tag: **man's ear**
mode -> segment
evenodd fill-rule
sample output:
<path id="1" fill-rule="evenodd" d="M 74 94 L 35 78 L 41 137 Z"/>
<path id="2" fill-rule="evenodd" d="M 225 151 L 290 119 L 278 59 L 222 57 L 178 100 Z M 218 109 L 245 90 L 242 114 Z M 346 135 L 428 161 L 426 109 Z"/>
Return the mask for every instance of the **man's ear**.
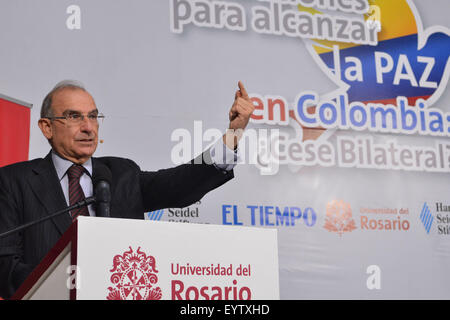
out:
<path id="1" fill-rule="evenodd" d="M 38 125 L 42 132 L 45 137 L 49 140 L 52 138 L 53 134 L 52 130 L 51 121 L 50 119 L 49 119 L 42 118 L 38 120 Z"/>

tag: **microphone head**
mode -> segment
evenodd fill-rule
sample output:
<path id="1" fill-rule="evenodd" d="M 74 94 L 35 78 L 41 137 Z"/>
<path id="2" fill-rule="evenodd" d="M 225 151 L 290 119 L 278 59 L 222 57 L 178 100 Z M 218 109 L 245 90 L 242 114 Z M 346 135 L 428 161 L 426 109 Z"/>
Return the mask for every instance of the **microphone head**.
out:
<path id="1" fill-rule="evenodd" d="M 111 172 L 109 168 L 105 166 L 97 166 L 93 172 L 93 179 L 94 193 L 96 204 L 96 215 L 102 217 L 110 217 L 111 187 L 112 176 Z"/>
<path id="2" fill-rule="evenodd" d="M 94 168 L 96 169 L 93 171 L 93 182 L 94 188 L 99 182 L 103 181 L 105 181 L 109 184 L 111 184 L 112 180 L 112 174 L 109 168 L 108 167 L 103 165 L 104 166 L 99 166 Z"/>

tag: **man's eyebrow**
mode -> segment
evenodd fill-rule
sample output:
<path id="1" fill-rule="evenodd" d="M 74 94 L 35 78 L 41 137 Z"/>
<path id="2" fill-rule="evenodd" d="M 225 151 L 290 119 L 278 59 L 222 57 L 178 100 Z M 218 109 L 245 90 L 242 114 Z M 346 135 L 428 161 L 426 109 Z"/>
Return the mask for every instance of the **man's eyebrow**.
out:
<path id="1" fill-rule="evenodd" d="M 80 114 L 81 114 L 81 112 L 76 110 L 68 109 L 64 111 L 63 114 L 75 113 Z M 98 113 L 98 109 L 94 109 L 90 111 L 89 110 L 88 114 L 97 113 Z"/>
<path id="2" fill-rule="evenodd" d="M 70 109 L 65 109 L 67 110 L 64 110 L 62 114 L 64 115 L 67 114 L 77 113 L 82 114 L 78 111 Z"/>

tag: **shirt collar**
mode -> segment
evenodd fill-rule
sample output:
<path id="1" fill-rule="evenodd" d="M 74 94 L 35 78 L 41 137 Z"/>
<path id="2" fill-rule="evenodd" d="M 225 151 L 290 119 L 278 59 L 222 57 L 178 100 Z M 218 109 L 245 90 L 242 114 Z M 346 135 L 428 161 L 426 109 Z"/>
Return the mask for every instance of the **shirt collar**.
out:
<path id="1" fill-rule="evenodd" d="M 68 169 L 74 164 L 70 161 L 61 157 L 53 150 L 52 151 L 52 160 L 56 170 L 58 177 L 59 180 L 61 181 L 66 174 Z M 86 169 L 90 176 L 92 176 L 92 160 L 90 157 L 82 166 Z"/>

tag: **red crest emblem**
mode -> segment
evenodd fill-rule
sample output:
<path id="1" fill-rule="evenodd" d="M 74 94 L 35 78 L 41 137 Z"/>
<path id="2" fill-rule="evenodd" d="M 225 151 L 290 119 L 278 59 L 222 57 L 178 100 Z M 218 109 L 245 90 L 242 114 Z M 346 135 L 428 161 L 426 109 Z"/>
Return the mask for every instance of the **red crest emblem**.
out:
<path id="1" fill-rule="evenodd" d="M 148 256 L 138 248 L 135 253 L 130 246 L 130 250 L 125 252 L 123 255 L 116 255 L 113 259 L 113 267 L 110 271 L 112 274 L 110 279 L 114 287 L 108 287 L 109 293 L 107 297 L 108 300 L 161 300 L 162 294 L 160 287 L 154 287 L 158 280 L 156 267 L 155 264 L 156 262 L 153 256 Z"/>
<path id="2" fill-rule="evenodd" d="M 352 217 L 352 211 L 349 203 L 342 201 L 335 200 L 327 203 L 326 216 L 324 228 L 331 232 L 337 232 L 341 237 L 344 232 L 350 232 L 356 229 L 355 222 Z"/>

